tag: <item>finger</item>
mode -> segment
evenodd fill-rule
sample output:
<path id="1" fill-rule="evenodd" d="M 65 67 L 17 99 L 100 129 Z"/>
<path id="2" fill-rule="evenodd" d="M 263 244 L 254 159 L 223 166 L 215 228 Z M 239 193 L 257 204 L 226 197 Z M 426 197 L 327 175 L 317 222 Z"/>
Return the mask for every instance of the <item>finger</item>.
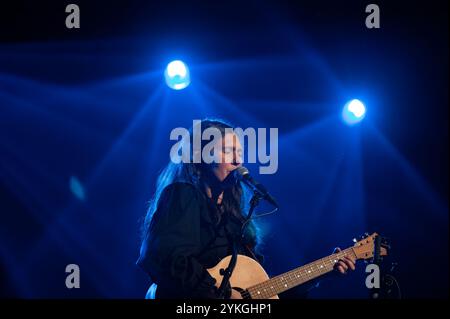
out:
<path id="1" fill-rule="evenodd" d="M 350 259 L 349 262 L 350 267 L 353 271 L 354 270 L 356 269 L 356 265 L 354 260 L 352 259 Z"/>
<path id="2" fill-rule="evenodd" d="M 338 262 L 340 266 L 345 270 L 343 271 L 347 271 L 349 267 L 347 265 L 344 261 L 341 260 Z"/>
<path id="3" fill-rule="evenodd" d="M 344 262 L 347 266 L 349 268 L 352 270 L 355 270 L 355 265 L 351 260 L 347 259 L 345 259 Z"/>
<path id="4" fill-rule="evenodd" d="M 354 257 L 348 256 L 343 256 L 352 262 L 354 265 L 356 263 L 356 259 Z"/>
<path id="5" fill-rule="evenodd" d="M 341 251 L 342 250 L 338 247 L 336 247 L 333 252 L 333 253 L 337 253 Z"/>
<path id="6" fill-rule="evenodd" d="M 353 261 L 354 260 L 349 259 L 351 258 L 346 258 L 345 257 L 344 262 L 351 270 L 355 270 L 355 265 Z"/>
<path id="7" fill-rule="evenodd" d="M 342 266 L 338 265 L 337 268 L 337 269 L 341 274 L 345 274 L 346 273 Z"/>

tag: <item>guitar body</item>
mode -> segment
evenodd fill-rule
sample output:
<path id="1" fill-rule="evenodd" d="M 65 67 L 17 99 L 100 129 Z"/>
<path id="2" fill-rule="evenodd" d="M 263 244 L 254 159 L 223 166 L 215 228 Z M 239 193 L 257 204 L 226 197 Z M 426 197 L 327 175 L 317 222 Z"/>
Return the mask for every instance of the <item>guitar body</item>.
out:
<path id="1" fill-rule="evenodd" d="M 249 257 L 242 255 L 237 256 L 236 264 L 234 270 L 230 279 L 230 284 L 232 288 L 238 290 L 238 291 L 247 289 L 247 288 L 260 283 L 269 279 L 269 277 L 266 272 L 260 264 L 253 259 Z M 228 266 L 231 260 L 231 256 L 227 256 L 220 261 L 217 265 L 207 270 L 212 277 L 216 279 L 216 286 L 219 287 L 221 283 L 223 277 L 220 273 L 221 269 L 225 270 Z M 274 296 L 269 299 L 279 299 L 277 295 Z"/>

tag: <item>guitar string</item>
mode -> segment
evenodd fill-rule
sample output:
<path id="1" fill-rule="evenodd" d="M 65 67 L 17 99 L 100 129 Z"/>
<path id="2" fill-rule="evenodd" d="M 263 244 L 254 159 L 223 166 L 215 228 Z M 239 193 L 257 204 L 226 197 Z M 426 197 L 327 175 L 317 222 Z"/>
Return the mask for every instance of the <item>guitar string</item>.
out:
<path id="1" fill-rule="evenodd" d="M 316 278 L 321 275 L 330 272 L 339 259 L 345 256 L 352 255 L 356 258 L 356 254 L 353 249 L 353 247 L 350 247 L 334 255 L 328 256 L 306 265 L 293 270 L 284 274 L 272 278 L 262 283 L 249 287 L 247 290 L 250 294 L 257 298 L 271 297 L 277 294 L 275 291 L 279 291 L 278 293 L 282 292 L 307 281 Z M 308 268 L 312 272 L 301 271 Z M 285 280 L 285 284 L 283 284 L 281 280 Z M 315 265 L 317 269 L 313 269 Z M 287 280 L 284 279 L 287 275 Z"/>

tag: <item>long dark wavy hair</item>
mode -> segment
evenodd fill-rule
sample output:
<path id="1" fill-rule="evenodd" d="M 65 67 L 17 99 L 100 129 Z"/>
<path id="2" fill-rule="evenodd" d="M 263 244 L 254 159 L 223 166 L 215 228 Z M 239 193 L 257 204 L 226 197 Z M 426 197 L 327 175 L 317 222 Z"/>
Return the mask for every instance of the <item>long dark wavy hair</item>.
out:
<path id="1" fill-rule="evenodd" d="M 194 163 L 192 156 L 194 152 L 191 152 L 191 160 L 187 162 L 183 161 L 176 163 L 170 161 L 160 174 L 157 180 L 155 194 L 149 202 L 149 207 L 143 225 L 143 233 L 144 237 L 150 229 L 152 218 L 157 208 L 159 199 L 162 193 L 166 187 L 174 183 L 179 182 L 189 183 L 196 187 L 199 191 L 204 192 L 202 185 L 202 178 L 206 173 L 207 165 L 203 163 Z M 249 189 L 238 180 L 233 186 L 225 189 L 222 200 L 222 205 L 225 212 L 234 216 L 243 223 L 248 213 L 249 203 L 251 197 L 251 193 Z M 252 219 L 245 228 L 244 241 L 252 246 L 256 251 L 261 243 L 261 238 L 258 225 Z M 221 119 L 205 119 L 200 122 L 201 128 L 201 133 L 208 128 L 218 128 L 223 138 L 227 129 L 233 129 L 232 125 Z M 189 133 L 190 145 L 193 145 L 193 134 L 194 128 L 192 127 Z M 216 214 L 215 219 L 217 225 L 221 219 L 220 214 Z M 201 150 L 203 150 L 204 145 L 210 141 L 201 141 Z M 178 146 L 183 147 L 183 142 Z"/>

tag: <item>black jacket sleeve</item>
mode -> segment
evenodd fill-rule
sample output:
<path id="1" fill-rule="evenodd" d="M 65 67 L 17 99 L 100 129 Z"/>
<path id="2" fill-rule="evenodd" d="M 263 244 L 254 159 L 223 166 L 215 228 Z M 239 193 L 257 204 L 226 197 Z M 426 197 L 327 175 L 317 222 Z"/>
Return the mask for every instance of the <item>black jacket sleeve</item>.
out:
<path id="1" fill-rule="evenodd" d="M 167 187 L 161 195 L 159 202 L 148 231 L 142 244 L 141 251 L 137 264 L 146 271 L 154 282 L 158 285 L 157 294 L 159 289 L 163 289 L 169 297 L 216 298 L 215 280 L 198 261 L 194 256 L 202 249 L 200 240 L 201 214 L 200 204 L 197 192 L 193 185 L 182 183 L 176 183 Z"/>

